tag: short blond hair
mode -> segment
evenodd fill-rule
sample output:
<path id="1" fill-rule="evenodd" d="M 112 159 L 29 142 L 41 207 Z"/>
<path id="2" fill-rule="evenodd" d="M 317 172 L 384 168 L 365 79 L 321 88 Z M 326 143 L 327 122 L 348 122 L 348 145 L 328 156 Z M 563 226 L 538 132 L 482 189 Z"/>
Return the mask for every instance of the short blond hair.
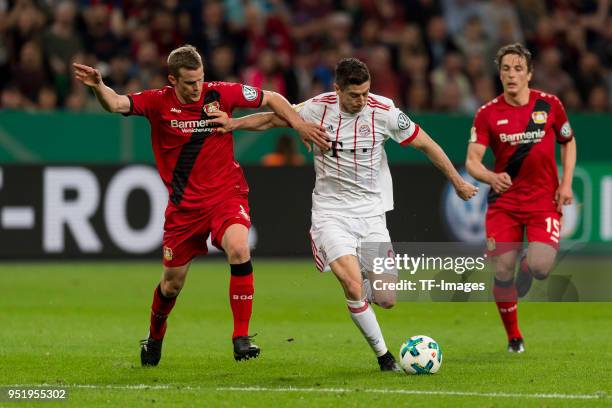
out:
<path id="1" fill-rule="evenodd" d="M 169 55 L 167 60 L 168 70 L 170 74 L 177 78 L 180 76 L 180 69 L 183 68 L 191 70 L 195 70 L 203 66 L 202 58 L 194 46 L 187 44 L 173 50 Z"/>

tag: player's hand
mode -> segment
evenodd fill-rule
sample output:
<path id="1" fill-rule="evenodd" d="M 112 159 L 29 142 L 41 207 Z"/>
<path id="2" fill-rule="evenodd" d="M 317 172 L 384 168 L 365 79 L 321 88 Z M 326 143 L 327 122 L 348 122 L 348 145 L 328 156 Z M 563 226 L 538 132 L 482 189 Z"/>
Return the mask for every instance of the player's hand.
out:
<path id="1" fill-rule="evenodd" d="M 557 211 L 562 213 L 562 206 L 571 204 L 573 200 L 573 192 L 571 186 L 572 185 L 568 186 L 561 184 L 557 190 L 555 195 L 555 199 L 557 206 Z"/>
<path id="2" fill-rule="evenodd" d="M 328 151 L 330 147 L 329 144 L 330 142 L 326 132 L 323 127 L 317 124 L 305 122 L 298 127 L 295 127 L 295 129 L 298 133 L 302 142 L 307 148 L 310 153 L 312 149 L 311 143 L 315 143 L 323 152 Z"/>
<path id="3" fill-rule="evenodd" d="M 207 114 L 209 118 L 208 120 L 208 124 L 214 126 L 216 131 L 219 133 L 227 133 L 232 132 L 235 128 L 232 119 L 228 116 L 226 112 L 220 110 L 216 110 Z"/>
<path id="4" fill-rule="evenodd" d="M 490 184 L 493 189 L 496 193 L 500 194 L 504 192 L 509 189 L 512 185 L 512 181 L 510 175 L 505 172 L 500 173 L 494 173 L 493 179 Z"/>
<path id="5" fill-rule="evenodd" d="M 459 184 L 455 186 L 456 193 L 459 197 L 465 201 L 469 200 L 477 194 L 479 190 L 477 187 L 469 183 L 464 180 L 462 180 Z"/>
<path id="6" fill-rule="evenodd" d="M 75 63 L 73 63 L 73 66 L 76 79 L 80 80 L 84 84 L 91 87 L 96 87 L 102 83 L 102 77 L 100 72 L 96 69 L 86 65 Z"/>

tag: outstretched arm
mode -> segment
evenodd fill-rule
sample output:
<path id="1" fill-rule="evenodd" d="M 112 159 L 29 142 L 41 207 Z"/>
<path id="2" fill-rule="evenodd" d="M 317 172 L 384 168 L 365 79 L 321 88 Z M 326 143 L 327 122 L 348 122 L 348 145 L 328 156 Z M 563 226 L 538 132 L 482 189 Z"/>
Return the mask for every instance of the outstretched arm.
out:
<path id="1" fill-rule="evenodd" d="M 75 63 L 73 65 L 75 77 L 84 84 L 90 87 L 94 92 L 101 105 L 106 111 L 120 113 L 129 113 L 131 104 L 129 98 L 124 95 L 119 95 L 112 89 L 103 83 L 101 75 L 99 71 L 89 66 Z"/>
<path id="2" fill-rule="evenodd" d="M 499 194 L 503 193 L 511 187 L 512 181 L 510 175 L 506 172 L 496 173 L 489 170 L 483 165 L 482 160 L 486 151 L 486 146 L 478 143 L 469 143 L 468 148 L 466 162 L 466 169 L 471 176 L 482 182 L 489 184 L 494 191 Z"/>
<path id="3" fill-rule="evenodd" d="M 228 132 L 238 129 L 252 131 L 260 131 L 267 130 L 271 128 L 282 127 L 289 127 L 288 123 L 273 112 L 265 112 L 248 115 L 238 118 L 231 118 L 225 127 L 223 128 Z"/>
<path id="4" fill-rule="evenodd" d="M 284 127 L 289 127 L 288 122 L 279 117 L 276 113 L 270 112 L 258 113 L 245 116 L 238 118 L 230 118 L 223 112 L 216 112 L 210 115 L 214 118 L 213 121 L 219 124 L 217 131 L 222 132 L 231 132 L 238 129 L 252 131 L 263 131 L 271 128 Z M 311 148 L 310 142 L 314 142 L 322 151 L 327 151 L 329 148 L 327 136 L 320 126 L 316 124 L 305 122 L 305 126 L 309 131 L 306 135 L 300 134 L 302 142 L 310 152 Z"/>
<path id="5" fill-rule="evenodd" d="M 478 193 L 478 188 L 465 181 L 457 171 L 441 147 L 421 128 L 418 134 L 411 144 L 415 148 L 423 152 L 429 159 L 447 178 L 453 185 L 458 196 L 464 200 L 468 200 Z"/>
<path id="6" fill-rule="evenodd" d="M 265 105 L 269 106 L 279 118 L 297 131 L 302 141 L 311 152 L 311 147 L 310 142 L 314 142 L 323 150 L 328 150 L 327 145 L 328 141 L 326 132 L 321 126 L 305 122 L 283 96 L 275 92 L 264 91 L 264 97 L 261 106 Z"/>
<path id="7" fill-rule="evenodd" d="M 568 143 L 562 144 L 560 149 L 561 153 L 561 162 L 563 170 L 562 179 L 555 197 L 557 204 L 557 211 L 561 212 L 563 205 L 571 204 L 573 200 L 572 182 L 576 161 L 577 151 L 575 138 L 573 138 Z"/>

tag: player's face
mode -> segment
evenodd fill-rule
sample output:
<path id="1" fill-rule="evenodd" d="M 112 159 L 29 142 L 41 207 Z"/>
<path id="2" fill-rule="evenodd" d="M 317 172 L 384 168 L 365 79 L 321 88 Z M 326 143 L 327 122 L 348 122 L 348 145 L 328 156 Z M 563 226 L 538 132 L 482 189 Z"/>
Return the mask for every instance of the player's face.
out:
<path id="1" fill-rule="evenodd" d="M 528 84 L 531 79 L 532 74 L 529 70 L 525 58 L 517 54 L 507 54 L 502 58 L 500 66 L 500 77 L 505 93 L 513 96 L 518 94 L 528 88 Z"/>
<path id="2" fill-rule="evenodd" d="M 339 85 L 335 85 L 335 90 L 338 95 L 341 108 L 344 111 L 352 114 L 360 112 L 366 104 L 370 88 L 370 80 L 360 85 L 349 85 L 344 89 L 340 89 Z"/>
<path id="3" fill-rule="evenodd" d="M 168 75 L 169 82 L 175 87 L 176 92 L 180 99 L 186 103 L 192 103 L 196 102 L 200 99 L 204 77 L 203 68 L 201 67 L 194 70 L 184 68 L 180 68 L 178 79 L 172 75 Z"/>

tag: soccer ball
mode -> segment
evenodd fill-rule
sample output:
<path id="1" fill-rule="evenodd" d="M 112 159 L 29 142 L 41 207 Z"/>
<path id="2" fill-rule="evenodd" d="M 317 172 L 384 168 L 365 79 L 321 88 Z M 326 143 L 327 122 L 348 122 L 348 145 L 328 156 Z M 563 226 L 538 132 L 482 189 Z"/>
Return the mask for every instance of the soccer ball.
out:
<path id="1" fill-rule="evenodd" d="M 401 347 L 399 355 L 400 357 L 399 363 L 406 373 L 411 374 L 432 374 L 438 371 L 442 362 L 442 351 L 437 342 L 428 336 L 420 335 L 410 337 Z"/>

